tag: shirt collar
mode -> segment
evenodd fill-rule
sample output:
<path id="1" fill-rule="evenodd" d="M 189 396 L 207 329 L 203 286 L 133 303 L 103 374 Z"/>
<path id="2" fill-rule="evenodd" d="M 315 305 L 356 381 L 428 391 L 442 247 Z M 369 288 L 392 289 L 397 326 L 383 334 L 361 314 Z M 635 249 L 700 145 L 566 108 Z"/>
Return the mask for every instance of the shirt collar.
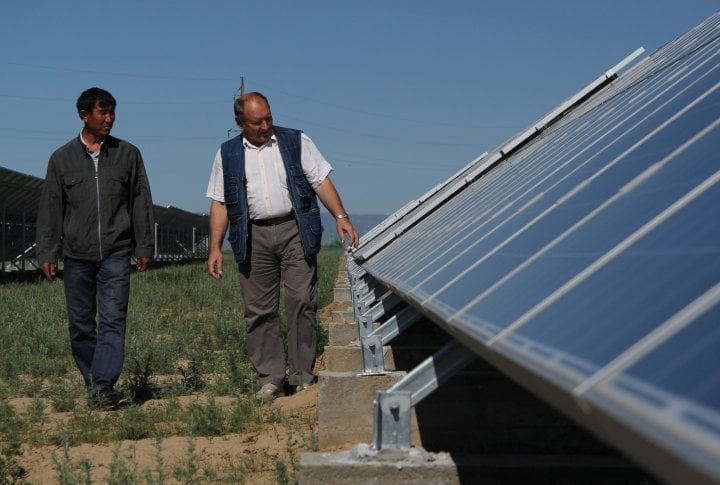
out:
<path id="1" fill-rule="evenodd" d="M 265 147 L 269 147 L 276 143 L 277 143 L 277 139 L 274 133 L 274 131 L 270 138 L 266 143 L 259 147 L 254 145 L 248 141 L 244 136 L 243 139 L 243 144 L 244 148 L 249 148 L 259 150 Z"/>
<path id="2" fill-rule="evenodd" d="M 79 135 L 80 140 L 83 145 L 88 152 L 91 152 L 87 143 L 84 139 L 82 135 L 82 129 Z M 105 137 L 100 143 L 100 150 L 101 152 L 105 142 Z"/>

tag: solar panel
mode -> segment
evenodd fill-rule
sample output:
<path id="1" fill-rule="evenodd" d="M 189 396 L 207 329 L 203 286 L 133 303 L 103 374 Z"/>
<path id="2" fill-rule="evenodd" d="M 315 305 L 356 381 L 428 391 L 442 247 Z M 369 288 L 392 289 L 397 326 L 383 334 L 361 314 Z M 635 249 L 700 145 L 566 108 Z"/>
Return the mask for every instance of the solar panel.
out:
<path id="1" fill-rule="evenodd" d="M 487 358 L 607 439 L 666 477 L 720 477 L 720 215 L 720 15 L 716 13 L 695 29 L 672 42 L 590 95 L 576 96 L 582 102 L 553 112 L 554 123 L 527 130 L 535 136 L 516 145 L 506 144 L 487 158 L 496 162 L 441 203 L 428 210 L 401 231 L 387 230 L 356 251 L 356 263 L 376 280 L 433 320 L 466 346 Z M 657 460 L 669 452 L 674 459 Z"/>

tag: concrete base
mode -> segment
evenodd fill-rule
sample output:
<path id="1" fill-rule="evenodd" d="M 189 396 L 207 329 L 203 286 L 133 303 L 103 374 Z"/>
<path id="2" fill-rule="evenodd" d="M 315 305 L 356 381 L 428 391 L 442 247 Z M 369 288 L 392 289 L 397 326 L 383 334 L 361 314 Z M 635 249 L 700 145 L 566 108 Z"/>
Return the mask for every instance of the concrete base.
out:
<path id="1" fill-rule="evenodd" d="M 386 390 L 406 375 L 403 371 L 380 375 L 362 376 L 354 373 L 322 371 L 319 375 L 318 394 L 318 428 L 319 446 L 321 450 L 338 449 L 346 449 L 358 443 L 371 443 L 373 439 L 374 413 L 374 401 L 377 390 Z M 414 411 L 411 427 L 411 444 L 419 446 L 420 442 Z"/>
<path id="2" fill-rule="evenodd" d="M 342 345 L 336 346 L 330 345 L 325 347 L 323 355 L 325 368 L 337 372 L 345 372 L 362 373 L 362 356 L 360 346 L 354 346 Z M 395 363 L 392 351 L 386 345 L 383 349 L 384 368 L 388 371 L 395 371 Z"/>
<path id="3" fill-rule="evenodd" d="M 349 451 L 330 453 L 302 453 L 300 460 L 299 484 L 336 484 L 350 485 L 387 484 L 408 484 L 429 483 L 442 485 L 459 484 L 460 482 L 455 465 L 449 454 L 445 453 L 432 454 L 416 448 L 407 451 L 387 450 L 373 451 L 367 444 L 359 444 Z"/>
<path id="4" fill-rule="evenodd" d="M 504 484 L 565 485 L 581 483 L 585 485 L 621 485 L 658 483 L 622 457 L 602 455 L 504 455 L 487 454 L 473 455 L 442 452 L 430 453 L 417 446 L 406 451 L 388 449 L 372 450 L 368 444 L 358 444 L 348 451 L 328 453 L 303 453 L 300 458 L 299 484 L 414 484 L 418 483 L 441 484 L 478 483 L 496 485 Z"/>
<path id="5" fill-rule="evenodd" d="M 330 346 L 347 346 L 354 342 L 357 347 L 359 337 L 357 324 L 352 323 L 337 323 L 334 321 L 328 325 L 329 343 Z"/>
<path id="6" fill-rule="evenodd" d="M 358 325 L 354 321 L 354 313 L 351 308 L 346 310 L 332 310 L 332 321 L 338 323 L 351 324 Z"/>
<path id="7" fill-rule="evenodd" d="M 352 290 L 348 287 L 334 287 L 334 302 L 347 302 L 350 307 L 352 304 Z"/>

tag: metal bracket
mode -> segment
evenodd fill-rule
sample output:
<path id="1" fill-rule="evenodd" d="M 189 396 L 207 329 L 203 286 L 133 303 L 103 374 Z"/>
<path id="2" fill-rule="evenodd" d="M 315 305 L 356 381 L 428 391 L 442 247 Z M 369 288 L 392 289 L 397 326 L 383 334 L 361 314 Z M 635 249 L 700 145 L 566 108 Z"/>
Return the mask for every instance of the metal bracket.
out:
<path id="1" fill-rule="evenodd" d="M 362 315 L 367 312 L 368 308 L 383 295 L 387 293 L 387 289 L 379 284 L 373 279 L 369 281 L 357 281 L 351 288 L 354 315 L 356 320 L 359 320 Z"/>
<path id="2" fill-rule="evenodd" d="M 372 324 L 387 314 L 403 302 L 401 298 L 394 294 L 392 294 L 382 299 L 363 313 L 360 316 L 357 320 L 359 324 L 358 332 L 361 341 L 373 331 Z"/>
<path id="3" fill-rule="evenodd" d="M 453 340 L 425 360 L 402 379 L 385 391 L 378 391 L 375 400 L 375 414 L 373 447 L 378 450 L 385 448 L 392 448 L 406 450 L 410 448 L 410 432 L 411 414 L 409 408 L 416 405 L 431 393 L 474 360 L 478 356 L 455 340 Z"/>
<path id="4" fill-rule="evenodd" d="M 376 396 L 375 405 L 374 432 L 374 440 L 373 447 L 378 450 L 383 448 L 410 449 L 411 409 L 411 393 L 407 391 L 398 391 L 392 392 L 378 391 Z"/>
<path id="5" fill-rule="evenodd" d="M 403 331 L 418 321 L 422 318 L 422 314 L 412 307 L 406 306 L 379 327 L 367 335 L 360 335 L 360 341 L 363 363 L 363 374 L 372 374 L 385 373 L 383 347 Z"/>

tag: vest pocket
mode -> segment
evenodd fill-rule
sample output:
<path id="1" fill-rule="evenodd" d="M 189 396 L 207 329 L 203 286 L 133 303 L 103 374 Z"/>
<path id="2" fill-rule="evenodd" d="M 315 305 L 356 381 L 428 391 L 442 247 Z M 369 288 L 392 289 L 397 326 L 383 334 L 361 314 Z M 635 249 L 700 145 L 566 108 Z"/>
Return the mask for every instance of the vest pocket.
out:
<path id="1" fill-rule="evenodd" d="M 237 204 L 239 200 L 239 177 L 233 176 L 227 177 L 224 181 L 224 192 L 225 204 Z"/>
<path id="2" fill-rule="evenodd" d="M 239 225 L 236 223 L 231 223 L 228 227 L 228 241 L 235 250 L 235 245 L 237 242 L 239 238 Z"/>
<path id="3" fill-rule="evenodd" d="M 305 254 L 308 257 L 316 254 L 320 251 L 322 238 L 322 233 L 323 229 L 320 216 L 320 212 L 318 208 L 315 208 L 305 213 L 298 216 L 302 218 L 302 223 L 299 224 L 301 231 L 301 238 Z"/>
<path id="4" fill-rule="evenodd" d="M 314 191 L 312 191 L 311 187 L 305 177 L 303 173 L 299 175 L 293 175 L 292 177 L 294 186 L 297 188 L 298 195 L 303 199 L 303 204 L 307 204 L 306 199 L 310 199 L 314 195 Z"/>

